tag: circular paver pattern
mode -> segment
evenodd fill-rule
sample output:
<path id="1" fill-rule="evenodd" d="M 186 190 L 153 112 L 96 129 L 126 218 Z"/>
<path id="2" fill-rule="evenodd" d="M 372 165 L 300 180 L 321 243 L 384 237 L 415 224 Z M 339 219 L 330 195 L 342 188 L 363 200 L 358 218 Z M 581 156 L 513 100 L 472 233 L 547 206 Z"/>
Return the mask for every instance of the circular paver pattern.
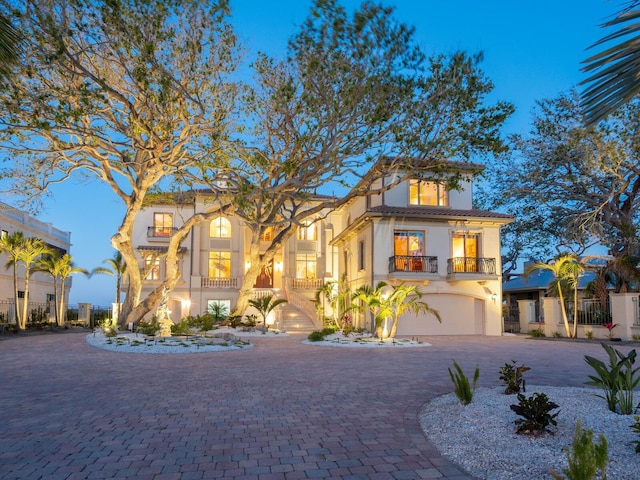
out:
<path id="1" fill-rule="evenodd" d="M 505 362 L 514 360 L 532 367 L 526 378 L 534 385 L 581 386 L 590 372 L 583 355 L 602 356 L 599 344 L 541 341 L 518 337 L 423 337 L 429 348 L 383 349 L 315 348 L 302 344 L 303 335 L 271 339 L 255 337 L 253 349 L 220 353 L 157 355 L 139 355 L 95 349 L 86 344 L 86 332 L 29 336 L 4 333 L 0 342 L 0 401 L 3 407 L 0 429 L 0 479 L 62 479 L 145 478 L 153 480 L 223 478 L 259 480 L 317 478 L 370 479 L 408 479 L 431 478 L 470 479 L 474 476 L 445 459 L 423 434 L 418 417 L 424 402 L 453 390 L 447 369 L 453 358 L 466 370 L 480 364 L 480 386 L 499 385 L 498 370 Z"/>

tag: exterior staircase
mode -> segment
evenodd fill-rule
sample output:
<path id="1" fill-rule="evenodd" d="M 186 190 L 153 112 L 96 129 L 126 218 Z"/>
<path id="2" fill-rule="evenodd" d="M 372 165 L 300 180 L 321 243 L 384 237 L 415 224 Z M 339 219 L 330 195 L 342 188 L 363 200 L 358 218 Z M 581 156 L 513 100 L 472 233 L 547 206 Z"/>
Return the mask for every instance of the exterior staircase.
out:
<path id="1" fill-rule="evenodd" d="M 313 320 L 308 317 L 304 312 L 295 305 L 288 303 L 284 303 L 279 306 L 279 329 L 290 334 L 308 334 L 317 329 L 314 324 Z"/>

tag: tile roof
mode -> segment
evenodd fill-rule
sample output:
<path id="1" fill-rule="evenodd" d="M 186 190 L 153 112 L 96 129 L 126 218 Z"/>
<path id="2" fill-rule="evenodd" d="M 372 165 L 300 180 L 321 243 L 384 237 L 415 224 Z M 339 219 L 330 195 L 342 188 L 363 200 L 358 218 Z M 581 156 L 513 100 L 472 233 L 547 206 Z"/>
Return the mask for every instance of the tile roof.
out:
<path id="1" fill-rule="evenodd" d="M 467 218 L 481 218 L 507 220 L 512 220 L 514 216 L 506 214 L 476 209 L 453 209 L 445 207 L 414 206 L 408 207 L 398 207 L 394 206 L 380 205 L 369 209 L 367 213 L 377 213 L 383 215 L 389 215 L 411 217 L 415 217 L 458 218 L 462 217 Z"/>

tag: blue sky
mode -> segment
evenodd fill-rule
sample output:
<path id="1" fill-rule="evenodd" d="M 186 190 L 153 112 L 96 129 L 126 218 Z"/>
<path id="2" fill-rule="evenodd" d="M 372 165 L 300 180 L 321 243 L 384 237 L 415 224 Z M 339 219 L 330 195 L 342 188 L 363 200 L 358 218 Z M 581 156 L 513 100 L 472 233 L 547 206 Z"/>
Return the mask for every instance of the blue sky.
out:
<path id="1" fill-rule="evenodd" d="M 459 50 L 485 53 L 482 68 L 496 86 L 490 99 L 511 101 L 516 107 L 516 112 L 505 126 L 505 133 L 527 133 L 532 112 L 536 100 L 555 97 L 577 85 L 585 76 L 579 71 L 580 63 L 589 53 L 586 48 L 602 37 L 605 31 L 598 26 L 621 8 L 622 1 L 600 0 L 566 0 L 526 2 L 510 0 L 453 0 L 393 0 L 382 3 L 395 6 L 397 19 L 416 27 L 416 38 L 427 53 L 449 53 Z M 106 187 L 96 182 L 79 183 L 75 182 L 56 188 L 38 218 L 72 234 L 72 254 L 77 265 L 92 270 L 114 254 L 108 239 L 115 233 L 123 214 L 122 202 Z M 306 17 L 311 2 L 307 0 L 230 0 L 233 22 L 249 57 L 258 50 L 274 55 L 284 55 L 287 40 Z M 113 277 L 101 275 L 90 279 L 74 276 L 70 303 L 87 302 L 97 305 L 109 305 L 113 300 L 116 285 Z M 354 9 L 360 2 L 345 0 L 341 4 Z M 11 199 L 3 196 L 1 200 L 11 204 Z"/>

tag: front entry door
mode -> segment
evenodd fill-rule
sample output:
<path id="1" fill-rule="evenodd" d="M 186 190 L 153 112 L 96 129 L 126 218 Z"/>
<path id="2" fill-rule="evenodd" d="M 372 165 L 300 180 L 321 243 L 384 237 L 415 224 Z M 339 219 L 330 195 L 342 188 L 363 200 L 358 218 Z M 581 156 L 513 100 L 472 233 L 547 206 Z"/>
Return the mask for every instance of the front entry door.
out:
<path id="1" fill-rule="evenodd" d="M 263 266 L 261 271 L 257 278 L 255 283 L 254 288 L 273 288 L 273 259 L 270 262 Z"/>

